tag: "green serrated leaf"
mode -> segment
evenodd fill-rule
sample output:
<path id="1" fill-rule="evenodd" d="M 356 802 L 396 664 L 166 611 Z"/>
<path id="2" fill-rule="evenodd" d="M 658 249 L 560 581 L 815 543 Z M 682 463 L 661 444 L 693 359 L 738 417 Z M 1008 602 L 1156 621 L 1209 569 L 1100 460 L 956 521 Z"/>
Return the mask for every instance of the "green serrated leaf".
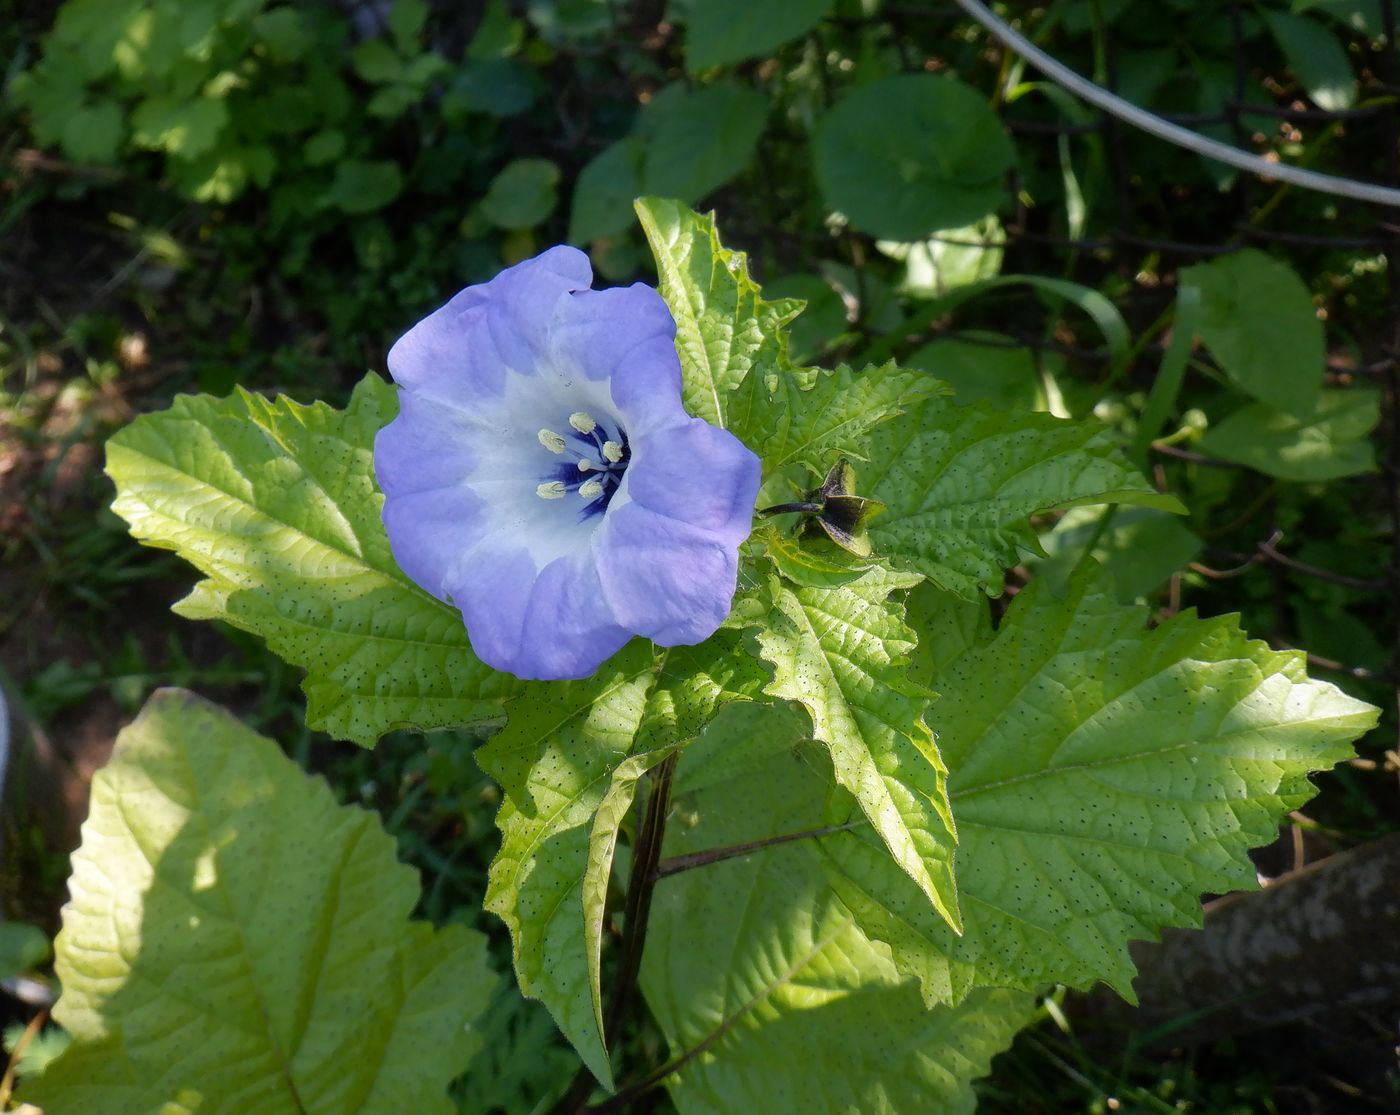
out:
<path id="1" fill-rule="evenodd" d="M 724 249 L 719 242 L 712 214 L 703 216 L 671 200 L 643 197 L 634 204 L 656 260 L 661 292 L 677 323 L 676 344 L 683 372 L 683 397 L 688 412 L 715 425 L 727 428 L 732 393 L 748 376 L 775 376 L 789 367 L 782 328 L 800 311 L 801 303 L 793 300 L 763 301 L 758 286 L 749 278 L 745 254 Z"/>
<path id="2" fill-rule="evenodd" d="M 895 556 L 943 587 L 969 597 L 980 592 L 999 596 L 1005 570 L 1016 564 L 1021 549 L 1037 553 L 1038 545 L 1028 517 L 1038 511 L 1102 502 L 1182 510 L 1176 498 L 1155 491 L 1124 457 L 1111 431 L 1097 422 L 1069 421 L 1034 412 L 1006 413 L 981 404 L 958 407 L 941 398 L 925 402 L 873 431 L 861 477 L 865 492 L 886 504 L 886 511 L 870 523 L 869 534 L 877 552 Z"/>
<path id="3" fill-rule="evenodd" d="M 956 867 L 965 918 L 964 936 L 956 937 L 919 903 L 911 885 L 879 855 L 856 841 L 832 842 L 833 885 L 867 932 L 890 945 L 898 968 L 957 998 L 976 985 L 1034 989 L 1056 981 L 1084 989 L 1102 979 L 1129 999 L 1134 971 L 1127 942 L 1155 937 L 1163 927 L 1200 924 L 1200 894 L 1256 887 L 1248 849 L 1272 841 L 1280 818 L 1313 796 L 1308 774 L 1346 759 L 1352 741 L 1376 722 L 1376 710 L 1306 676 L 1302 652 L 1276 652 L 1241 635 L 1235 616 L 1202 621 L 1185 612 L 1148 631 L 1143 610 L 1119 605 L 1091 565 L 1072 582 L 1069 599 L 1058 601 L 1039 579 L 1018 595 L 998 628 L 938 671 L 933 681 L 942 696 L 930 714 L 950 771 L 948 788 L 960 831 Z"/>
<path id="4" fill-rule="evenodd" d="M 663 878 L 654 895 L 641 983 L 649 1005 L 676 1056 L 702 1045 L 706 1053 L 686 1063 L 671 1083 L 672 1098 L 683 1115 L 778 1110 L 830 1115 L 852 1112 L 915 1115 L 932 1111 L 969 1114 L 976 1105 L 971 1083 L 1034 1012 L 1031 996 L 1001 991 L 978 992 L 959 1008 L 925 1009 L 916 989 L 900 980 L 883 949 L 867 940 L 827 884 L 819 834 Z M 807 732 L 806 717 L 788 705 L 734 705 L 680 757 L 665 855 L 673 857 L 767 840 L 812 828 L 831 786 L 830 765 L 822 751 L 801 743 Z"/>
<path id="5" fill-rule="evenodd" d="M 197 1109 L 203 1115 L 400 1110 L 451 1113 L 446 1084 L 466 1067 L 478 1043 L 469 1025 L 485 1008 L 497 981 L 488 965 L 484 937 L 461 926 L 440 930 L 407 919 L 419 897 L 415 873 L 397 862 L 394 844 L 370 812 L 337 804 L 323 781 L 308 779 L 274 744 L 192 694 L 170 689 L 153 696 L 137 721 L 120 735 L 110 764 L 96 776 L 55 955 L 64 993 L 54 1013 L 75 1042 L 22 1095 L 52 1112 L 97 1111 L 113 1115 Z"/>
<path id="6" fill-rule="evenodd" d="M 1243 391 L 1258 400 L 1305 419 L 1314 409 L 1322 384 L 1325 361 L 1324 331 L 1304 282 L 1289 267 L 1258 250 L 1249 248 L 1182 269 L 1178 278 L 1183 288 L 1195 288 L 1200 300 L 1199 335 L 1228 377 Z"/>
<path id="7" fill-rule="evenodd" d="M 531 683 L 511 706 L 506 728 L 476 754 L 483 769 L 502 783 L 507 797 L 497 820 L 504 842 L 491 870 L 485 907 L 505 919 L 515 945 L 516 969 L 522 992 L 543 1001 L 598 1079 L 612 1086 L 602 1036 L 599 976 L 605 893 L 620 823 L 633 797 L 637 778 L 695 735 L 721 705 L 756 693 L 766 676 L 754 660 L 742 652 L 736 633 L 722 632 L 704 644 L 658 652 L 638 640 L 614 657 L 591 679 L 567 683 Z"/>
<path id="8" fill-rule="evenodd" d="M 631 748 L 656 679 L 656 660 L 650 646 L 637 641 L 615 656 L 591 679 L 565 684 L 532 684 L 511 710 L 505 731 L 477 754 L 483 770 L 503 783 L 507 790 L 497 821 L 503 841 L 490 869 L 485 908 L 503 918 L 512 936 L 516 975 L 522 994 L 543 1001 L 594 1076 L 611 1089 L 611 1071 L 592 991 L 597 982 L 589 962 L 591 937 L 585 932 L 584 880 L 590 869 L 591 826 L 616 771 Z M 524 783 L 516 793 L 510 791 L 523 774 Z"/>
<path id="9" fill-rule="evenodd" d="M 215 148 L 228 121 L 228 110 L 225 101 L 201 97 L 188 99 L 168 97 L 150 97 L 142 102 L 132 114 L 133 142 L 144 147 L 162 150 L 185 159 L 194 159 Z"/>
<path id="10" fill-rule="evenodd" d="M 410 582 L 394 563 L 380 518 L 382 499 L 373 480 L 372 446 L 375 434 L 397 411 L 396 395 L 390 386 L 371 374 L 358 385 L 345 412 L 239 392 L 228 398 L 180 397 L 168 411 L 141 417 L 108 442 L 107 471 L 118 488 L 113 508 L 145 544 L 176 551 L 207 576 L 175 609 L 187 618 L 220 619 L 265 638 L 273 652 L 305 670 L 309 725 L 366 746 L 394 727 L 440 728 L 498 717 L 501 699 L 518 690 L 518 681 L 484 666 L 472 653 L 460 615 Z"/>
<path id="11" fill-rule="evenodd" d="M 790 365 L 761 376 L 749 375 L 730 400 L 730 429 L 762 458 L 765 477 L 797 465 L 821 476 L 842 456 L 864 460 L 868 433 L 875 427 L 927 399 L 949 394 L 947 386 L 924 373 L 903 371 L 891 363 L 855 372 L 843 364 L 834 371 L 797 375 Z"/>
<path id="12" fill-rule="evenodd" d="M 930 695 L 907 677 L 907 657 L 917 641 L 903 621 L 903 608 L 889 594 L 918 583 L 919 577 L 875 568 L 855 581 L 831 587 L 794 586 L 775 579 L 770 588 L 772 606 L 757 636 L 764 658 L 776 667 L 767 694 L 800 703 L 812 717 L 814 737 L 829 748 L 837 782 L 852 794 L 897 866 L 911 878 L 939 916 L 955 927 L 960 923 L 951 857 L 957 839 L 946 795 L 945 767 L 922 716 Z"/>
<path id="13" fill-rule="evenodd" d="M 538 766 L 550 750 L 610 757 L 614 763 L 629 753 L 638 729 L 641 705 L 633 716 L 634 702 L 645 697 L 659 668 L 656 654 L 649 644 L 634 640 L 603 664 L 594 675 L 578 681 L 524 682 L 518 696 L 508 702 L 506 726 L 475 752 L 479 766 L 500 784 L 506 796 L 518 802 L 529 802 Z"/>
<path id="14" fill-rule="evenodd" d="M 856 580 L 871 570 L 873 562 L 858 557 L 825 540 L 802 538 L 794 534 L 783 533 L 771 526 L 764 526 L 755 531 L 752 539 L 759 544 L 782 576 L 798 585 L 812 587 L 834 587 Z"/>
<path id="15" fill-rule="evenodd" d="M 601 981 L 601 955 L 607 894 L 618 837 L 622 824 L 635 799 L 639 779 L 677 752 L 676 746 L 661 750 L 632 755 L 616 767 L 594 817 L 588 844 L 587 864 L 582 884 L 584 943 L 588 967 L 590 993 L 598 1032 L 605 1035 Z"/>

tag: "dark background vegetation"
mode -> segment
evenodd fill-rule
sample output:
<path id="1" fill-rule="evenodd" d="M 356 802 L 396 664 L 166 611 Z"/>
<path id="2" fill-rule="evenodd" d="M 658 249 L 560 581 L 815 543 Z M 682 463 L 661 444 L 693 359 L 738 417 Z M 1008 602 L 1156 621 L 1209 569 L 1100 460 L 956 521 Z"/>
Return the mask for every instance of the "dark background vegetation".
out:
<path id="1" fill-rule="evenodd" d="M 101 442 L 135 414 L 165 406 L 176 392 L 276 391 L 337 402 L 407 326 L 466 284 L 565 239 L 588 247 L 605 281 L 647 280 L 650 261 L 626 203 L 642 191 L 715 208 L 727 243 L 743 250 L 766 289 L 810 299 L 792 339 L 798 357 L 828 364 L 879 352 L 947 376 L 957 354 L 961 386 L 1013 404 L 1098 416 L 1130 437 L 1170 335 L 1178 271 L 1243 244 L 1262 248 L 1300 274 L 1327 329 L 1327 384 L 1379 388 L 1384 422 L 1375 432 L 1321 430 L 1326 450 L 1365 457 L 1351 476 L 1290 482 L 1199 451 L 1199 436 L 1245 403 L 1203 352 L 1192 360 L 1178 410 L 1151 457 L 1154 480 L 1182 496 L 1192 512 L 1170 536 L 1121 534 L 1121 561 L 1144 560 L 1142 596 L 1158 611 L 1240 612 L 1253 636 L 1310 652 L 1312 671 L 1386 710 L 1355 762 L 1319 779 L 1320 795 L 1258 859 L 1266 877 L 1400 829 L 1395 702 L 1398 633 L 1396 346 L 1400 213 L 1246 177 L 1110 121 L 1042 84 L 950 3 L 794 2 L 788 37 L 734 48 L 683 3 L 570 0 L 463 4 L 101 0 L 0 0 L 0 628 L 0 667 L 37 740 L 35 782 L 5 809 L 4 915 L 54 930 L 86 781 L 122 725 L 155 686 L 183 684 L 230 706 L 351 799 L 376 807 L 423 878 L 427 917 L 484 924 L 507 966 L 505 932 L 480 912 L 498 797 L 461 736 L 391 737 L 367 753 L 307 730 L 296 675 L 246 634 L 170 615 L 194 574 L 170 556 L 138 548 L 109 509 Z M 999 8 L 1070 66 L 1148 107 L 1256 152 L 1362 180 L 1397 183 L 1399 109 L 1391 0 L 1054 0 Z M 1002 1057 L 983 1088 L 985 1112 L 1304 1112 L 1400 1110 L 1393 1018 L 1339 1044 L 1297 1026 L 1189 1048 L 1129 1026 L 1096 1033 L 1093 1013 L 1067 1003 Z M 928 229 L 920 275 L 858 221 L 835 218 L 832 194 L 867 188 L 858 165 L 843 184 L 817 175 L 813 126 L 850 92 L 898 73 L 954 73 L 993 103 L 1014 146 L 1014 168 L 993 183 L 997 221 Z M 463 1093 L 464 1111 L 522 1111 L 577 1064 L 539 1007 L 504 997 L 489 1019 L 495 1094 Z M 1135 347 L 1120 360 L 1081 311 L 1032 287 L 1005 287 L 943 312 L 935 296 L 1000 271 L 1070 279 L 1108 297 L 1128 321 Z M 154 28 L 113 71 L 97 64 L 127 19 L 147 10 Z M 195 61 L 180 53 L 202 34 L 212 45 Z M 1308 33 L 1290 41 L 1281 13 Z M 1010 572 L 1011 594 L 1031 572 Z"/>

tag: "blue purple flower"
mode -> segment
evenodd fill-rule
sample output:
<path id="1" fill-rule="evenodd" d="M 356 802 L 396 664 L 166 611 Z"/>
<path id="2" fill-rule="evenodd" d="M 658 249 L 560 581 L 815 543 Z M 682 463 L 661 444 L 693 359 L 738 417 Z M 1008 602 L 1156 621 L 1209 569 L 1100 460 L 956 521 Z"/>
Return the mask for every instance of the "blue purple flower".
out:
<path id="1" fill-rule="evenodd" d="M 661 296 L 645 285 L 594 291 L 588 257 L 573 248 L 556 247 L 463 291 L 403 335 L 389 352 L 389 370 L 400 388 L 400 413 L 376 437 L 374 466 L 385 497 L 383 520 L 396 561 L 412 581 L 461 610 L 474 651 L 487 664 L 523 678 L 585 678 L 635 634 L 666 646 L 698 643 L 716 631 L 732 607 L 739 545 L 749 533 L 760 476 L 759 460 L 731 434 L 688 415 L 682 404 L 674 322 Z"/>

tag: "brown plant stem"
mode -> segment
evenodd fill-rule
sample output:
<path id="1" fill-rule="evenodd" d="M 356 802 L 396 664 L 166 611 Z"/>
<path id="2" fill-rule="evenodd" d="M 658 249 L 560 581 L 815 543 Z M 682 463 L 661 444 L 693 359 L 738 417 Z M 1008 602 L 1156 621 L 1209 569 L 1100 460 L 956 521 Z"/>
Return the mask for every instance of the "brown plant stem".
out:
<path id="1" fill-rule="evenodd" d="M 744 843 L 701 851 L 673 857 L 660 861 L 655 868 L 653 878 L 657 879 L 750 853 L 764 848 L 804 839 L 814 839 L 851 829 L 867 823 L 863 820 L 790 833 Z"/>

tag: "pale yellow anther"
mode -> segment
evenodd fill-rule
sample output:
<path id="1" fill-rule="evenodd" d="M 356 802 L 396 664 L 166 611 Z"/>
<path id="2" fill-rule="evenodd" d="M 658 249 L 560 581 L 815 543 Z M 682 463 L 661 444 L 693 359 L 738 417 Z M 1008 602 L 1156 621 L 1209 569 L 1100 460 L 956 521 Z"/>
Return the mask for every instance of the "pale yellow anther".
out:
<path id="1" fill-rule="evenodd" d="M 552 481 L 539 484 L 535 492 L 539 498 L 550 500 L 563 498 L 566 490 L 563 481 Z"/>
<path id="2" fill-rule="evenodd" d="M 588 413 L 580 411 L 570 415 L 569 423 L 572 428 L 585 435 L 592 434 L 597 427 L 597 423 Z"/>
<path id="3" fill-rule="evenodd" d="M 542 428 L 537 435 L 540 444 L 552 453 L 558 454 L 563 452 L 566 446 L 565 439 L 557 433 L 548 429 Z"/>
<path id="4" fill-rule="evenodd" d="M 578 494 L 585 499 L 595 499 L 603 493 L 603 485 L 599 479 L 595 478 L 582 483 L 578 490 Z"/>
<path id="5" fill-rule="evenodd" d="M 622 460 L 623 451 L 622 447 L 618 442 L 612 441 L 605 441 L 602 450 L 602 454 L 605 459 L 611 463 L 617 463 Z"/>
<path id="6" fill-rule="evenodd" d="M 578 461 L 577 466 L 580 472 L 587 472 L 591 470 L 599 470 L 599 465 L 595 462 L 588 458 L 583 458 Z"/>

